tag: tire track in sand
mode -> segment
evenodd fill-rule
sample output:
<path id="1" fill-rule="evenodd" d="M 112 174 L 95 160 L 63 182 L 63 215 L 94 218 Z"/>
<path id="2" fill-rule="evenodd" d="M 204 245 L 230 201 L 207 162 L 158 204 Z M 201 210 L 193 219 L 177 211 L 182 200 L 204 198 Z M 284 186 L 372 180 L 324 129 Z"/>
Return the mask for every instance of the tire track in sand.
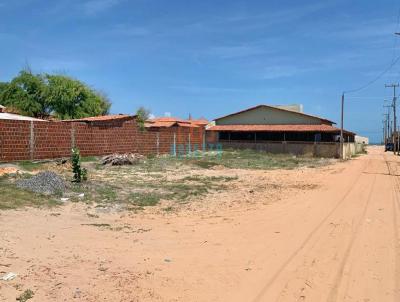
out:
<path id="1" fill-rule="evenodd" d="M 369 160 L 363 165 L 361 170 L 354 181 L 350 185 L 343 195 L 331 210 L 316 226 L 307 236 L 301 244 L 289 257 L 279 268 L 275 273 L 268 281 L 257 295 L 252 301 L 255 302 L 262 301 L 263 297 L 269 288 L 293 259 L 300 253 L 311 240 L 313 237 L 321 228 L 327 221 L 337 210 L 341 206 L 345 200 L 353 190 L 356 185 L 363 174 L 363 172 L 369 164 L 371 160 L 367 159 Z"/>
<path id="2" fill-rule="evenodd" d="M 392 176 L 391 179 L 393 186 L 392 194 L 393 206 L 393 224 L 395 239 L 395 277 L 394 275 L 395 281 L 395 291 L 394 295 L 395 297 L 395 301 L 400 301 L 400 261 L 399 257 L 400 247 L 400 237 L 398 228 L 399 222 L 398 215 L 400 211 L 400 201 L 399 197 L 400 191 L 400 182 L 398 176 Z M 389 174 L 392 175 L 390 165 L 385 155 L 383 155 L 386 162 Z"/>
<path id="3" fill-rule="evenodd" d="M 352 233 L 350 241 L 346 249 L 339 267 L 334 280 L 333 286 L 330 291 L 326 301 L 329 302 L 337 302 L 338 292 L 343 276 L 344 269 L 352 249 L 365 219 L 368 207 L 370 203 L 372 194 L 375 186 L 376 180 L 377 175 L 374 175 L 373 182 L 368 193 L 367 200 L 363 208 L 361 216 L 356 225 L 355 229 Z"/>

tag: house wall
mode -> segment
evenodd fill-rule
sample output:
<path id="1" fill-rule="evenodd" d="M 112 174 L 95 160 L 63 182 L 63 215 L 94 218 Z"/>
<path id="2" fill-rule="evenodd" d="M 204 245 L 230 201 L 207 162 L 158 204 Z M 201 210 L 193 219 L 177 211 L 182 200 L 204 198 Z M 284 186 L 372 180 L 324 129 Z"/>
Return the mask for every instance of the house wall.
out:
<path id="1" fill-rule="evenodd" d="M 315 117 L 311 117 L 300 114 L 294 112 L 286 111 L 268 107 L 260 107 L 254 109 L 220 119 L 216 120 L 216 125 L 222 125 L 245 124 L 245 125 L 252 124 L 324 124 L 321 119 Z"/>
<path id="2" fill-rule="evenodd" d="M 246 141 L 237 141 L 233 142 L 221 141 L 222 149 L 249 149 L 268 152 L 268 153 L 279 154 L 289 154 L 305 156 L 321 157 L 330 158 L 335 158 L 339 157 L 340 144 L 336 143 L 322 143 L 300 142 L 271 142 L 269 141 L 253 143 Z"/>
<path id="3" fill-rule="evenodd" d="M 274 154 L 289 154 L 307 156 L 329 158 L 340 158 L 340 143 L 330 142 L 295 142 L 291 141 L 283 142 L 259 141 L 260 142 L 238 141 L 219 141 L 222 147 L 222 150 L 227 149 L 249 149 L 268 152 Z M 343 155 L 344 159 L 348 159 L 356 155 L 365 151 L 365 144 L 355 143 L 344 143 L 343 150 Z M 207 143 L 217 143 L 214 141 L 210 141 Z"/>
<path id="4" fill-rule="evenodd" d="M 355 137 L 355 142 L 357 143 L 361 143 L 361 144 L 363 143 L 367 145 L 369 144 L 369 138 L 367 137 L 365 137 L 357 135 Z"/>
<path id="5" fill-rule="evenodd" d="M 198 150 L 202 148 L 204 132 L 204 128 L 173 127 L 169 128 L 151 129 L 147 131 L 141 131 L 134 120 L 85 123 L 81 122 L 40 122 L 5 120 L 0 120 L 0 161 L 5 162 L 9 161 L 47 159 L 69 157 L 73 147 L 79 148 L 82 156 L 99 156 L 114 153 L 138 153 L 146 155 L 153 154 L 169 154 L 175 149 L 177 154 Z"/>

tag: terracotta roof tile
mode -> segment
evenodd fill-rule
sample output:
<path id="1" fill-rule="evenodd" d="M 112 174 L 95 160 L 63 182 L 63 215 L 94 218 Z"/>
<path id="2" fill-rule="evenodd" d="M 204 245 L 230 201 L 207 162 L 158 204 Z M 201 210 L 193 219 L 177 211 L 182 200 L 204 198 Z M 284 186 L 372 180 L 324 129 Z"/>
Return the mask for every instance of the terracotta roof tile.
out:
<path id="1" fill-rule="evenodd" d="M 320 132 L 335 133 L 340 132 L 340 129 L 332 126 L 324 124 L 310 125 L 298 125 L 300 124 L 290 125 L 287 124 L 283 125 L 220 125 L 212 126 L 206 130 L 213 131 L 224 131 L 245 132 L 249 131 L 254 132 Z M 346 133 L 355 134 L 349 131 L 345 131 Z"/>
<path id="2" fill-rule="evenodd" d="M 89 117 L 77 119 L 62 120 L 65 122 L 86 122 L 105 121 L 109 121 L 123 119 L 134 118 L 134 116 L 123 114 L 118 114 L 114 115 L 109 115 L 101 116 Z"/>
<path id="3" fill-rule="evenodd" d="M 148 128 L 157 128 L 161 127 L 168 128 L 174 126 L 185 127 L 198 128 L 200 124 L 193 123 L 189 120 L 185 120 L 173 117 L 159 117 L 161 118 L 156 118 L 150 119 L 147 121 L 145 126 Z"/>
<path id="4" fill-rule="evenodd" d="M 193 120 L 188 120 L 190 123 L 201 126 L 205 126 L 205 125 L 209 124 L 209 121 L 205 119 L 195 119 Z"/>
<path id="5" fill-rule="evenodd" d="M 154 118 L 149 120 L 151 123 L 151 121 L 156 122 L 174 122 L 189 123 L 189 121 L 173 117 L 157 117 L 159 118 Z"/>

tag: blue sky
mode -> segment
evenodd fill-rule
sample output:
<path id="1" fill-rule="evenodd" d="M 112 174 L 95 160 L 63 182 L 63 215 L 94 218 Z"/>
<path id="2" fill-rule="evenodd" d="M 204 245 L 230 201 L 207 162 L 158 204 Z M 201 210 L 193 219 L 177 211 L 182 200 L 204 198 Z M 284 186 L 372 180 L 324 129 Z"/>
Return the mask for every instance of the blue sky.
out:
<path id="1" fill-rule="evenodd" d="M 62 72 L 82 80 L 95 88 L 106 92 L 113 102 L 112 113 L 132 113 L 141 105 L 149 108 L 156 116 L 169 112 L 174 116 L 187 117 L 190 112 L 194 118 L 202 116 L 210 119 L 258 104 L 303 104 L 305 112 L 323 116 L 339 123 L 341 91 L 359 87 L 379 74 L 399 54 L 400 43 L 392 33 L 398 29 L 399 1 L 389 0 L 376 1 L 368 0 L 281 1 L 187 0 L 80 0 L 39 1 L 35 0 L 0 0 L 0 81 L 8 81 L 28 63 L 35 72 Z M 346 114 L 345 127 L 371 137 L 372 141 L 379 141 L 382 131 L 383 98 L 391 98 L 392 91 L 384 88 L 384 83 L 400 81 L 400 62 L 377 82 L 360 92 L 348 95 L 346 102 Z"/>

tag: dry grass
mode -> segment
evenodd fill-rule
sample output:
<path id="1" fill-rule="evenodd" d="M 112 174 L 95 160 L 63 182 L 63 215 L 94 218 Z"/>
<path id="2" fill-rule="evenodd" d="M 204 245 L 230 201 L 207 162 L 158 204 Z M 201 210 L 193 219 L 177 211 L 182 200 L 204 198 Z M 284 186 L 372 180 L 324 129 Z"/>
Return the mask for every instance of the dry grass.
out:
<path id="1" fill-rule="evenodd" d="M 230 183 L 238 182 L 238 178 L 231 169 L 261 170 L 280 169 L 293 169 L 301 167 L 315 167 L 329 164 L 331 160 L 301 157 L 289 155 L 275 155 L 249 150 L 227 150 L 222 153 L 210 152 L 194 155 L 190 157 L 178 158 L 167 156 L 151 157 L 134 166 L 102 166 L 95 157 L 87 157 L 82 160 L 83 164 L 88 170 L 89 181 L 81 184 L 71 184 L 67 195 L 71 201 L 91 203 L 101 207 L 108 207 L 117 204 L 128 210 L 138 210 L 157 205 L 162 201 L 169 201 L 173 203 L 163 208 L 164 212 L 171 212 L 179 205 L 204 196 L 230 189 Z M 12 209 L 25 206 L 53 206 L 58 204 L 59 197 L 48 197 L 15 188 L 11 178 L 3 177 L 0 181 L 0 209 Z M 22 169 L 30 171 L 51 170 L 63 175 L 67 179 L 72 179 L 69 162 L 63 165 L 52 162 L 25 162 L 17 163 Z M 209 175 L 209 172 L 219 168 L 226 169 L 226 175 Z M 84 198 L 77 198 L 79 193 L 84 193 Z"/>
<path id="2" fill-rule="evenodd" d="M 13 183 L 13 179 L 6 176 L 2 176 L 4 177 L 0 177 L 0 210 L 5 210 L 14 209 L 22 207 L 32 207 L 30 206 L 39 207 L 53 207 L 59 205 L 60 203 L 55 197 L 38 194 L 17 188 Z"/>

